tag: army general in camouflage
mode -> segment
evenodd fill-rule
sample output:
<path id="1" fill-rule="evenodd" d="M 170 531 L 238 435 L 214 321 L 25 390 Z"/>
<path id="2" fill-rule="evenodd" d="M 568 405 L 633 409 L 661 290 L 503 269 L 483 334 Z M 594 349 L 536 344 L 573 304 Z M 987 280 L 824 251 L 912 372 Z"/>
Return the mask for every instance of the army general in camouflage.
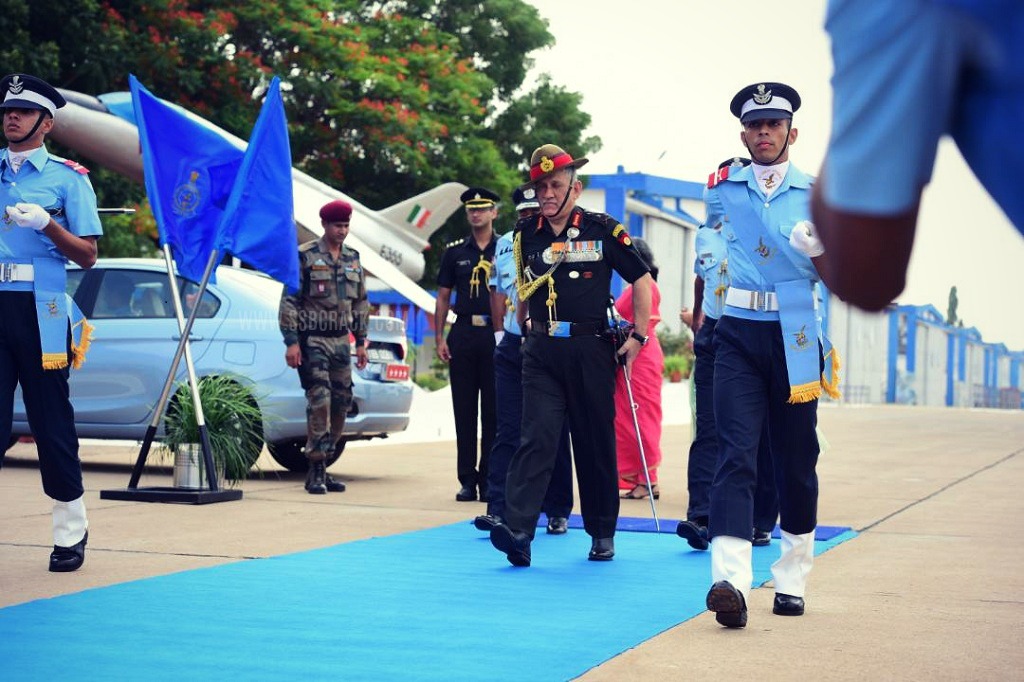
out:
<path id="1" fill-rule="evenodd" d="M 300 288 L 293 296 L 284 291 L 280 304 L 279 323 L 287 348 L 285 358 L 290 367 L 297 368 L 307 399 L 307 439 L 306 450 L 309 466 L 305 487 L 309 493 L 344 492 L 345 485 L 326 474 L 326 460 L 335 450 L 343 432 L 346 416 L 352 402 L 352 379 L 350 335 L 355 339 L 357 369 L 365 367 L 369 358 L 365 347 L 368 311 L 365 277 L 356 251 L 343 244 L 348 234 L 352 206 L 338 199 L 323 206 L 320 213 L 324 234 L 321 239 L 299 246 Z"/>

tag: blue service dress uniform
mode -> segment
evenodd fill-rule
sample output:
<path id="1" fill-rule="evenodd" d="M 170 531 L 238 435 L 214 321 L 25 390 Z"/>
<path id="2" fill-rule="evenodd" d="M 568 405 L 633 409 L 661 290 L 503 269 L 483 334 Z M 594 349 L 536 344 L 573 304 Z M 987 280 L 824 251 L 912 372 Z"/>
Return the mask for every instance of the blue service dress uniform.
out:
<path id="1" fill-rule="evenodd" d="M 457 474 L 461 486 L 475 490 L 479 485 L 481 497 L 486 497 L 488 474 L 488 457 L 493 447 L 496 425 L 495 388 L 493 356 L 495 345 L 491 318 L 488 282 L 497 240 L 495 235 L 484 249 L 479 249 L 472 235 L 448 247 L 442 256 L 437 279 L 438 286 L 451 289 L 457 294 L 452 309 L 457 317 L 446 338 L 451 355 L 449 371 L 457 439 Z M 480 443 L 479 466 L 477 456 L 478 403 L 479 403 Z"/>
<path id="2" fill-rule="evenodd" d="M 687 472 L 689 497 L 687 519 L 705 527 L 708 525 L 710 490 L 718 458 L 718 439 L 714 410 L 714 372 L 715 354 L 713 345 L 714 331 L 725 305 L 725 295 L 729 286 L 728 245 L 721 231 L 721 223 L 701 226 L 695 238 L 696 258 L 694 272 L 704 283 L 702 305 L 704 321 L 694 336 L 695 365 L 692 378 L 695 389 L 695 437 L 690 447 Z M 766 421 L 758 449 L 757 474 L 754 503 L 753 528 L 769 532 L 774 528 L 778 512 L 778 504 Z"/>
<path id="3" fill-rule="evenodd" d="M 505 296 L 510 303 L 503 319 L 504 336 L 494 349 L 494 363 L 497 413 L 496 435 L 488 463 L 488 516 L 505 518 L 505 483 L 510 462 L 520 443 L 523 408 L 522 369 L 522 333 L 516 314 L 518 299 L 513 251 L 513 231 L 499 237 L 496 246 L 494 263 L 491 275 L 490 286 Z M 562 429 L 554 468 L 542 508 L 548 518 L 569 516 L 573 505 L 572 466 L 568 435 L 568 423 Z"/>
<path id="4" fill-rule="evenodd" d="M 818 483 L 815 469 L 820 447 L 815 433 L 817 398 L 821 391 L 823 361 L 816 316 L 814 286 L 819 277 L 810 259 L 789 246 L 789 236 L 797 222 L 808 219 L 812 179 L 790 163 L 780 186 L 768 197 L 760 188 L 751 167 L 714 175 L 705 194 L 708 226 L 719 226 L 726 243 L 731 285 L 714 334 L 714 408 L 719 440 L 719 461 L 711 490 L 709 536 L 712 540 L 712 579 L 728 581 L 746 597 L 751 587 L 750 544 L 741 539 L 748 538 L 753 521 L 758 444 L 767 421 L 779 500 L 782 532 L 781 557 L 772 567 L 777 592 L 802 597 L 813 556 L 813 535 L 817 520 Z M 724 552 L 730 546 L 738 551 Z"/>
<path id="5" fill-rule="evenodd" d="M 28 419 L 38 450 L 44 492 L 59 503 L 80 499 L 84 492 L 74 413 L 69 397 L 69 365 L 81 358 L 74 353 L 84 351 L 82 341 L 73 348 L 69 316 L 78 313 L 66 293 L 65 257 L 44 233 L 8 222 L 5 212 L 0 229 L 0 316 L 5 321 L 0 328 L 0 444 L 10 441 L 14 390 L 20 382 Z M 102 235 L 93 189 L 82 166 L 48 153 L 44 147 L 38 148 L 15 173 L 8 159 L 8 149 L 0 150 L 0 211 L 20 201 L 41 205 L 61 227 L 80 237 Z M 30 280 L 18 275 L 21 266 L 33 266 Z"/>
<path id="6" fill-rule="evenodd" d="M 612 217 L 575 208 L 568 217 L 566 228 L 557 237 L 545 217 L 523 219 L 518 224 L 521 259 L 527 283 L 540 284 L 528 299 L 529 330 L 523 348 L 523 416 L 521 445 L 512 458 L 506 484 L 506 524 L 509 529 L 533 539 L 541 506 L 557 458 L 557 444 L 564 420 L 568 419 L 576 468 L 581 513 L 585 531 L 594 539 L 613 538 L 619 511 L 614 425 L 615 349 L 606 334 L 612 271 L 631 283 L 649 272 L 623 227 Z M 548 279 L 543 278 L 564 251 L 565 257 Z"/>

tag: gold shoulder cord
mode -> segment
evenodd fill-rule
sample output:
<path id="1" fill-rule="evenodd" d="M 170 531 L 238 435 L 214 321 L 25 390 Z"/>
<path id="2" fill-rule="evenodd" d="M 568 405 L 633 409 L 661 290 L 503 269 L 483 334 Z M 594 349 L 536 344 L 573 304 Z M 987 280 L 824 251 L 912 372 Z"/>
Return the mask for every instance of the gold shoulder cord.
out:
<path id="1" fill-rule="evenodd" d="M 471 273 L 470 284 L 470 297 L 474 298 L 480 296 L 480 277 L 482 273 L 484 280 L 489 280 L 491 273 L 492 265 L 491 261 L 487 260 L 481 253 L 479 262 L 473 269 Z"/>
<path id="2" fill-rule="evenodd" d="M 548 297 L 547 302 L 549 321 L 557 320 L 557 311 L 556 304 L 557 294 L 554 287 L 553 273 L 566 258 L 572 240 L 567 236 L 564 247 L 556 260 L 546 272 L 528 282 L 525 281 L 527 273 L 522 260 L 521 245 L 521 232 L 517 232 L 513 240 L 513 249 L 516 272 L 516 287 L 520 302 L 524 303 L 546 282 L 548 286 Z"/>

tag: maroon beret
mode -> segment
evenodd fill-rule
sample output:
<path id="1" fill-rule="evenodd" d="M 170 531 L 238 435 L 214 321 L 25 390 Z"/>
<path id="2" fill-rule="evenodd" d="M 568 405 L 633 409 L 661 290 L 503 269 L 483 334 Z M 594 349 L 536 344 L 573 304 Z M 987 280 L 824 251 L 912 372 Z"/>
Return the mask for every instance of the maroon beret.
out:
<path id="1" fill-rule="evenodd" d="M 321 208 L 319 213 L 321 220 L 328 223 L 339 222 L 349 222 L 352 211 L 351 204 L 343 200 L 336 200 L 326 204 Z"/>

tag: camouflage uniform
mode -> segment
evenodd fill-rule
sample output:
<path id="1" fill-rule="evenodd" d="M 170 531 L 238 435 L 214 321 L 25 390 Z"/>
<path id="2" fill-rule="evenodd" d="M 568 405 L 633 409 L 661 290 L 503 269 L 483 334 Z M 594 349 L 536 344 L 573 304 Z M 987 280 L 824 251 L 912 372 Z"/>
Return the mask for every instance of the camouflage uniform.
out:
<path id="1" fill-rule="evenodd" d="M 347 413 L 352 403 L 352 367 L 349 331 L 354 336 L 357 347 L 365 343 L 367 325 L 368 305 L 364 273 L 356 250 L 343 246 L 338 260 L 332 257 L 323 239 L 302 244 L 299 249 L 300 271 L 300 289 L 294 296 L 284 292 L 280 303 L 279 320 L 286 347 L 299 342 L 302 353 L 302 363 L 298 368 L 301 384 L 307 396 L 307 457 L 311 463 L 323 461 L 332 454 L 342 435 Z"/>

